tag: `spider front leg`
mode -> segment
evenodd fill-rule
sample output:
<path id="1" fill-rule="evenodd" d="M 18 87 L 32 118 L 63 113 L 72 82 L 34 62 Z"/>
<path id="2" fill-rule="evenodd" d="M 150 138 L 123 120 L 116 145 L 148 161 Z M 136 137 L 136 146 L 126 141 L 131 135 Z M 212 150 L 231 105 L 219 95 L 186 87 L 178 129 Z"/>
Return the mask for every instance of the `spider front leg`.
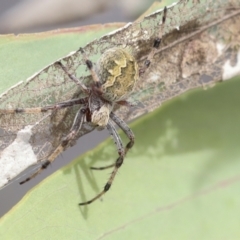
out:
<path id="1" fill-rule="evenodd" d="M 20 184 L 24 184 L 26 182 L 30 180 L 36 176 L 49 166 L 56 158 L 56 157 L 64 151 L 67 146 L 71 141 L 76 139 L 77 134 L 79 131 L 81 129 L 85 114 L 86 114 L 86 107 L 83 107 L 78 111 L 76 115 L 70 131 L 67 136 L 63 138 L 60 144 L 48 158 L 45 162 L 43 162 L 40 168 L 34 173 L 29 177 L 24 180 L 25 181 L 20 182 Z"/>
<path id="2" fill-rule="evenodd" d="M 108 126 L 106 126 L 111 136 L 112 136 L 117 147 L 119 156 L 116 161 L 114 165 L 113 163 L 114 168 L 107 183 L 105 185 L 103 190 L 96 196 L 90 200 L 79 204 L 80 205 L 86 205 L 91 203 L 99 198 L 109 190 L 115 177 L 118 170 L 121 166 L 124 160 L 125 155 L 125 151 L 123 146 L 122 141 L 119 135 L 118 134 L 116 129 L 112 123 L 110 119 L 107 125 Z"/>
<path id="3" fill-rule="evenodd" d="M 68 76 L 71 80 L 81 87 L 84 92 L 88 94 L 90 93 L 88 88 L 83 84 L 82 83 L 75 75 L 70 73 L 66 67 L 59 61 L 54 63 L 61 68 Z"/>
<path id="4" fill-rule="evenodd" d="M 143 75 L 146 70 L 150 66 L 155 54 L 157 54 L 156 53 L 160 46 L 162 41 L 162 37 L 164 32 L 164 28 L 167 14 L 167 7 L 164 7 L 163 11 L 162 20 L 160 24 L 160 30 L 158 35 L 154 40 L 152 47 L 152 49 L 147 57 L 148 58 L 144 61 L 144 65 L 139 69 L 139 74 L 140 76 Z"/>
<path id="5" fill-rule="evenodd" d="M 115 114 L 112 111 L 110 114 L 110 118 L 119 126 L 129 139 L 130 140 L 128 144 L 126 146 L 124 151 L 124 155 L 126 155 L 129 149 L 131 149 L 133 147 L 135 138 L 134 133 L 132 131 L 125 122 L 121 119 Z M 115 165 L 115 163 L 110 165 L 102 167 L 91 167 L 91 169 L 96 170 L 102 170 L 114 167 Z"/>
<path id="6" fill-rule="evenodd" d="M 94 70 L 92 61 L 88 59 L 88 57 L 84 51 L 83 48 L 81 48 L 78 50 L 82 53 L 83 57 L 84 60 L 86 65 L 92 76 L 93 81 L 96 83 L 96 86 L 100 87 L 101 83 L 100 85 L 100 80 L 95 70 Z"/>

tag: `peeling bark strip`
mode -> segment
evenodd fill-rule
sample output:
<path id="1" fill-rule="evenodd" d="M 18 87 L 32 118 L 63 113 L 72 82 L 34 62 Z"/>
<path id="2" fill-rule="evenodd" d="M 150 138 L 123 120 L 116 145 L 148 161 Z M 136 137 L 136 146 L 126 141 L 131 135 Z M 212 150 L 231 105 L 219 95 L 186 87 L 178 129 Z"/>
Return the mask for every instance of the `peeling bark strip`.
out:
<path id="1" fill-rule="evenodd" d="M 179 95 L 192 88 L 212 86 L 217 82 L 223 81 L 240 74 L 240 4 L 239 0 L 220 1 L 182 0 L 168 7 L 165 25 L 161 25 L 163 11 L 161 9 L 133 23 L 129 23 L 124 27 L 91 42 L 82 48 L 86 55 L 93 64 L 91 69 L 96 67 L 94 59 L 98 58 L 107 50 L 114 47 L 120 47 L 130 51 L 137 61 L 139 68 L 142 68 L 153 46 L 158 46 L 154 41 L 158 36 L 162 37 L 160 47 L 156 49 L 151 59 L 151 63 L 145 73 L 141 75 L 139 80 L 130 98 L 130 103 L 139 103 L 140 107 L 120 107 L 115 113 L 124 120 L 131 120 L 157 108 L 165 101 Z M 19 153 L 17 146 L 15 156 L 7 155 L 6 149 L 12 149 L 17 143 L 21 144 L 21 152 L 25 147 L 34 157 L 35 162 L 46 159 L 60 143 L 63 136 L 66 136 L 70 129 L 74 118 L 79 107 L 64 108 L 58 109 L 51 114 L 47 111 L 42 111 L 37 113 L 21 114 L 16 112 L 11 114 L 5 114 L 4 110 L 11 109 L 38 108 L 86 96 L 83 87 L 74 83 L 74 77 L 78 78 L 83 83 L 87 85 L 92 79 L 86 70 L 85 59 L 82 52 L 78 50 L 44 68 L 29 78 L 25 82 L 21 82 L 2 94 L 0 98 L 0 164 L 9 164 L 12 157 L 15 162 L 23 162 L 23 167 L 8 175 L 0 184 L 4 184 L 33 163 Z M 94 127 L 85 123 L 78 136 L 79 137 L 93 130 Z M 61 63 L 71 75 L 66 76 L 61 68 Z"/>

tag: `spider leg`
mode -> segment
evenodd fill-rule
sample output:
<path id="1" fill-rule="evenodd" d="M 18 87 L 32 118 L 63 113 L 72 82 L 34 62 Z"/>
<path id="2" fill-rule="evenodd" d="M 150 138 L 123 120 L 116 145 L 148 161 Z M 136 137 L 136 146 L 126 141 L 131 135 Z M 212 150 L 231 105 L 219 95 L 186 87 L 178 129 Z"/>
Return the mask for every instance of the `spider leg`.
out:
<path id="1" fill-rule="evenodd" d="M 152 49 L 147 58 L 144 62 L 144 66 L 140 69 L 139 70 L 139 75 L 142 75 L 150 65 L 156 52 L 161 44 L 162 38 L 164 32 L 164 28 L 167 14 L 167 7 L 164 7 L 162 19 L 161 23 L 158 25 L 160 25 L 160 29 L 159 34 L 154 40 L 153 44 Z"/>
<path id="2" fill-rule="evenodd" d="M 116 113 L 111 112 L 110 114 L 110 118 L 120 127 L 127 136 L 129 138 L 130 142 L 129 141 L 125 148 L 125 152 L 124 154 L 126 155 L 129 149 L 133 147 L 134 143 L 134 141 L 135 137 L 133 132 L 132 131 L 124 121 L 115 114 Z"/>
<path id="3" fill-rule="evenodd" d="M 122 141 L 119 135 L 118 134 L 116 129 L 112 123 L 110 119 L 107 125 L 107 128 L 111 136 L 112 136 L 117 147 L 119 156 L 116 161 L 114 165 L 114 168 L 107 183 L 105 185 L 103 190 L 96 196 L 90 200 L 85 202 L 79 203 L 79 205 L 86 205 L 91 203 L 102 196 L 104 194 L 109 190 L 116 175 L 118 170 L 121 166 L 124 160 L 125 155 L 125 151 L 123 146 Z"/>
<path id="4" fill-rule="evenodd" d="M 93 80 L 97 85 L 99 88 L 100 86 L 100 81 L 98 76 L 93 67 L 93 63 L 89 60 L 86 54 L 83 49 L 84 48 L 80 48 L 79 51 L 82 53 L 83 57 L 84 60 L 92 76 Z"/>
<path id="5" fill-rule="evenodd" d="M 125 122 L 121 119 L 115 114 L 112 111 L 110 114 L 110 118 L 120 127 L 127 136 L 129 138 L 130 142 L 126 145 L 124 153 L 124 155 L 126 155 L 128 151 L 134 144 L 134 138 L 135 140 L 134 133 L 132 131 Z M 110 168 L 115 166 L 115 163 L 110 165 L 102 167 L 91 167 L 91 169 L 96 170 L 102 170 Z"/>
<path id="6" fill-rule="evenodd" d="M 57 65 L 66 73 L 71 80 L 81 87 L 83 91 L 89 94 L 90 92 L 88 88 L 82 83 L 81 82 L 77 77 L 70 73 L 64 65 L 59 61 L 55 63 Z"/>
<path id="7" fill-rule="evenodd" d="M 77 134 L 81 128 L 86 112 L 86 107 L 83 107 L 78 111 L 76 115 L 70 131 L 68 135 L 62 139 L 62 140 L 60 144 L 48 158 L 45 162 L 43 162 L 40 168 L 34 173 L 32 175 L 21 182 L 20 183 L 20 184 L 24 184 L 26 182 L 30 180 L 36 176 L 49 166 L 56 158 L 59 154 L 63 152 L 69 143 L 76 138 Z"/>
<path id="8" fill-rule="evenodd" d="M 24 108 L 6 109 L 0 109 L 0 114 L 6 114 L 23 113 L 33 113 L 46 112 L 50 110 L 55 110 L 68 107 L 73 106 L 77 104 L 86 104 L 88 100 L 87 96 L 86 98 L 72 99 L 67 101 L 61 102 L 56 104 L 43 107 L 29 108 Z"/>

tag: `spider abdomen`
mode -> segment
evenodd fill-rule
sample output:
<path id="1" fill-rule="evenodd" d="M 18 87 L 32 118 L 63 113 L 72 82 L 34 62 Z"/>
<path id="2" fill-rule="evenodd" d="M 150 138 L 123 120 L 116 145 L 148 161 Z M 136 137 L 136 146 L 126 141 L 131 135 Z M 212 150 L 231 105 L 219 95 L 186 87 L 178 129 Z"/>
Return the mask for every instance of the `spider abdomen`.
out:
<path id="1" fill-rule="evenodd" d="M 114 102 L 125 99 L 132 91 L 137 80 L 139 75 L 138 66 L 136 61 L 130 53 L 124 49 L 120 48 L 113 48 L 106 51 L 101 57 L 98 64 L 99 68 L 98 71 L 102 89 L 103 95 L 102 95 L 107 101 Z"/>

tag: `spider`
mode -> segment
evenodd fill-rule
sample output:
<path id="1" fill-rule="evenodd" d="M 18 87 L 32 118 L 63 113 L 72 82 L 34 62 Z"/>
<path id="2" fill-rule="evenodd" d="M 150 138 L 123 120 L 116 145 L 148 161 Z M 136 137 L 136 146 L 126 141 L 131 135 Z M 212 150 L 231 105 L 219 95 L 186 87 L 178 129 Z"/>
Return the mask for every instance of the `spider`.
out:
<path id="1" fill-rule="evenodd" d="M 79 205 L 86 205 L 93 202 L 107 192 L 110 188 L 119 169 L 122 165 L 125 157 L 129 149 L 133 147 L 135 139 L 134 134 L 127 124 L 113 112 L 114 105 L 129 105 L 126 99 L 133 90 L 135 85 L 139 78 L 150 65 L 155 52 L 160 46 L 162 37 L 161 32 L 158 37 L 154 39 L 152 49 L 141 69 L 131 53 L 124 48 L 117 47 L 111 48 L 104 52 L 100 58 L 96 69 L 82 48 L 78 49 L 82 55 L 86 65 L 91 74 L 93 82 L 90 87 L 86 86 L 75 76 L 69 73 L 66 67 L 59 61 L 56 63 L 70 79 L 79 85 L 87 97 L 69 100 L 48 106 L 36 108 L 18 108 L 11 110 L 4 110 L 8 113 L 31 113 L 52 111 L 73 106 L 77 104 L 81 105 L 74 118 L 71 129 L 67 135 L 63 137 L 59 145 L 33 174 L 19 184 L 23 184 L 33 178 L 49 166 L 56 158 L 60 154 L 75 140 L 82 126 L 83 122 L 90 122 L 99 129 L 107 128 L 108 132 L 112 136 L 118 152 L 118 158 L 113 164 L 102 167 L 91 167 L 91 169 L 98 170 L 113 168 L 112 172 L 102 191 L 90 200 L 85 202 L 79 203 Z M 129 140 L 126 146 L 124 147 L 121 139 L 114 125 L 114 123 L 125 133 Z M 163 11 L 162 26 L 164 26 L 167 12 L 166 6 Z"/>

